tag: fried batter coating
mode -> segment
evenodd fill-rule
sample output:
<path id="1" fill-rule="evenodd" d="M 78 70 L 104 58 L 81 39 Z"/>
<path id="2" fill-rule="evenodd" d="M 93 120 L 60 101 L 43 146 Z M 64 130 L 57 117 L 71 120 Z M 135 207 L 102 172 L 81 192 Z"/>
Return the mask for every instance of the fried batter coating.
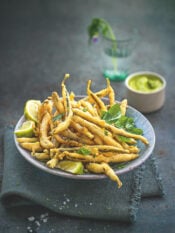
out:
<path id="1" fill-rule="evenodd" d="M 120 187 L 121 189 L 122 183 L 119 178 L 115 173 L 113 170 L 108 164 L 104 163 L 99 164 L 95 163 L 88 163 L 86 166 L 86 168 L 90 171 L 94 173 L 99 173 L 104 174 L 109 177 L 109 178 L 117 183 L 119 189 Z"/>
<path id="2" fill-rule="evenodd" d="M 22 142 L 24 143 L 20 143 L 21 147 L 22 147 L 27 150 L 34 152 L 41 152 L 43 149 L 41 146 L 40 142 L 32 142 L 34 143 L 30 142 Z"/>
<path id="3" fill-rule="evenodd" d="M 47 149 L 55 147 L 54 146 L 54 145 L 51 141 L 50 139 L 49 141 L 49 136 L 48 134 L 50 126 L 51 116 L 48 112 L 46 112 L 42 119 L 39 128 L 40 126 L 39 130 L 40 136 L 40 143 L 42 147 Z"/>
<path id="4" fill-rule="evenodd" d="M 36 137 L 29 138 L 27 137 L 20 137 L 22 138 L 17 138 L 17 141 L 20 143 L 24 143 L 29 142 L 27 143 L 32 142 L 37 142 L 39 139 Z"/>

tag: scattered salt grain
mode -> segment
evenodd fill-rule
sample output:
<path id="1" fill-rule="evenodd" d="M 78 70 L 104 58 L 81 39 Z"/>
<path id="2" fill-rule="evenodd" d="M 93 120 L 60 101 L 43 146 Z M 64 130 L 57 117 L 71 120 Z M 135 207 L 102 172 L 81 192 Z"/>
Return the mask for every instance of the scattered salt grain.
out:
<path id="1" fill-rule="evenodd" d="M 40 217 L 37 217 L 31 216 L 26 219 L 30 222 L 29 226 L 27 226 L 27 232 L 29 233 L 33 233 L 40 228 L 40 227 L 42 223 L 46 223 L 48 221 L 49 215 L 48 213 L 43 213 L 45 214 L 41 214 Z"/>
<path id="2" fill-rule="evenodd" d="M 29 218 L 28 216 L 28 221 L 34 221 L 35 219 L 35 217 L 34 216 L 30 216 Z"/>
<path id="3" fill-rule="evenodd" d="M 44 218 L 43 221 L 45 223 L 49 220 L 46 218 Z"/>
<path id="4" fill-rule="evenodd" d="M 42 219 L 46 217 L 48 217 L 48 213 L 43 213 L 45 214 L 41 214 L 40 217 Z"/>
<path id="5" fill-rule="evenodd" d="M 31 227 L 29 226 L 28 225 L 27 230 L 28 232 L 32 233 L 33 231 Z"/>
<path id="6" fill-rule="evenodd" d="M 52 233 L 56 231 L 52 228 L 51 231 L 50 229 L 48 233 Z"/>
<path id="7" fill-rule="evenodd" d="M 39 221 L 35 221 L 35 224 L 39 227 L 41 225 Z"/>

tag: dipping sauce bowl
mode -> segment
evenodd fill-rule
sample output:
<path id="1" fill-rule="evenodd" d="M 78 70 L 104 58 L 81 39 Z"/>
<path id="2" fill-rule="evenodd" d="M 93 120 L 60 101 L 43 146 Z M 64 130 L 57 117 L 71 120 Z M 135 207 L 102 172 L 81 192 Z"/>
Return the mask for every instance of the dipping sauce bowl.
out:
<path id="1" fill-rule="evenodd" d="M 143 113 L 148 113 L 153 112 L 158 110 L 163 106 L 165 101 L 165 97 L 166 81 L 164 77 L 157 73 L 149 71 L 139 71 L 141 72 L 136 72 L 131 74 L 127 77 L 125 81 L 126 93 L 126 97 L 128 101 L 128 104 Z"/>

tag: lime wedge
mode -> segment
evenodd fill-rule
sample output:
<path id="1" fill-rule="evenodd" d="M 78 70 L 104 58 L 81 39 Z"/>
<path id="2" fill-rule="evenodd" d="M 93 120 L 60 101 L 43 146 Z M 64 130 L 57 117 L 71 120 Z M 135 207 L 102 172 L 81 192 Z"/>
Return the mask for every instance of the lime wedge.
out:
<path id="1" fill-rule="evenodd" d="M 61 168 L 60 169 L 74 174 L 83 174 L 84 167 L 82 163 L 83 162 L 78 162 L 74 161 L 64 160 L 65 161 L 61 161 L 57 164 L 57 168 Z"/>
<path id="2" fill-rule="evenodd" d="M 38 109 L 41 104 L 41 101 L 37 100 L 28 100 L 25 105 L 24 110 L 24 115 L 27 120 L 31 120 L 37 123 L 38 121 L 38 116 L 37 118 L 38 113 Z"/>
<path id="3" fill-rule="evenodd" d="M 17 137 L 32 137 L 34 133 L 35 122 L 34 124 L 34 122 L 29 120 L 30 121 L 25 121 L 19 129 L 15 130 L 15 132 L 14 132 Z"/>

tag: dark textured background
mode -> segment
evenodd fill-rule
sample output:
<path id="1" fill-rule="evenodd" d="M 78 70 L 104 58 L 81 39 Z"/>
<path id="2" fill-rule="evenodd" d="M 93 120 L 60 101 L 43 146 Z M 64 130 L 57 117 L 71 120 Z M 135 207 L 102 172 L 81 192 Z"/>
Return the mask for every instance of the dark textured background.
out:
<path id="1" fill-rule="evenodd" d="M 54 90 L 60 90 L 60 83 L 65 73 L 71 73 L 71 78 L 66 86 L 77 94 L 84 94 L 87 79 L 93 79 L 93 90 L 98 90 L 105 87 L 105 81 L 101 73 L 106 61 L 106 57 L 102 52 L 100 45 L 88 47 L 87 27 L 93 17 L 102 17 L 114 24 L 122 20 L 123 24 L 135 25 L 140 31 L 140 39 L 135 51 L 131 58 L 130 72 L 147 69 L 161 74 L 167 79 L 166 101 L 165 105 L 160 111 L 146 115 L 154 127 L 157 139 L 154 153 L 158 159 L 159 169 L 162 175 L 166 195 L 164 199 L 142 200 L 136 223 L 132 225 L 126 225 L 113 222 L 97 222 L 72 219 L 57 216 L 53 213 L 38 207 L 7 210 L 0 204 L 0 232 L 27 232 L 27 228 L 31 223 L 27 218 L 34 215 L 40 224 L 37 232 L 68 232 L 68 225 L 65 225 L 65 219 L 72 227 L 71 233 L 80 232 L 99 232 L 103 233 L 126 232 L 134 233 L 138 232 L 149 233 L 174 233 L 175 224 L 174 220 L 175 212 L 175 161 L 174 157 L 175 129 L 175 75 L 174 63 L 175 45 L 175 2 L 171 0 L 127 0 L 121 1 L 107 0 L 91 0 L 87 1 L 79 0 L 49 0 L 32 0 L 28 1 L 20 0 L 5 0 L 0 2 L 0 133 L 1 137 L 0 168 L 0 182 L 2 178 L 3 156 L 2 150 L 3 146 L 2 142 L 4 127 L 15 124 L 23 112 L 23 105 L 27 99 L 44 99 Z M 119 100 L 125 96 L 124 83 L 112 82 Z M 40 215 L 46 212 L 50 214 L 45 223 L 41 221 Z"/>

